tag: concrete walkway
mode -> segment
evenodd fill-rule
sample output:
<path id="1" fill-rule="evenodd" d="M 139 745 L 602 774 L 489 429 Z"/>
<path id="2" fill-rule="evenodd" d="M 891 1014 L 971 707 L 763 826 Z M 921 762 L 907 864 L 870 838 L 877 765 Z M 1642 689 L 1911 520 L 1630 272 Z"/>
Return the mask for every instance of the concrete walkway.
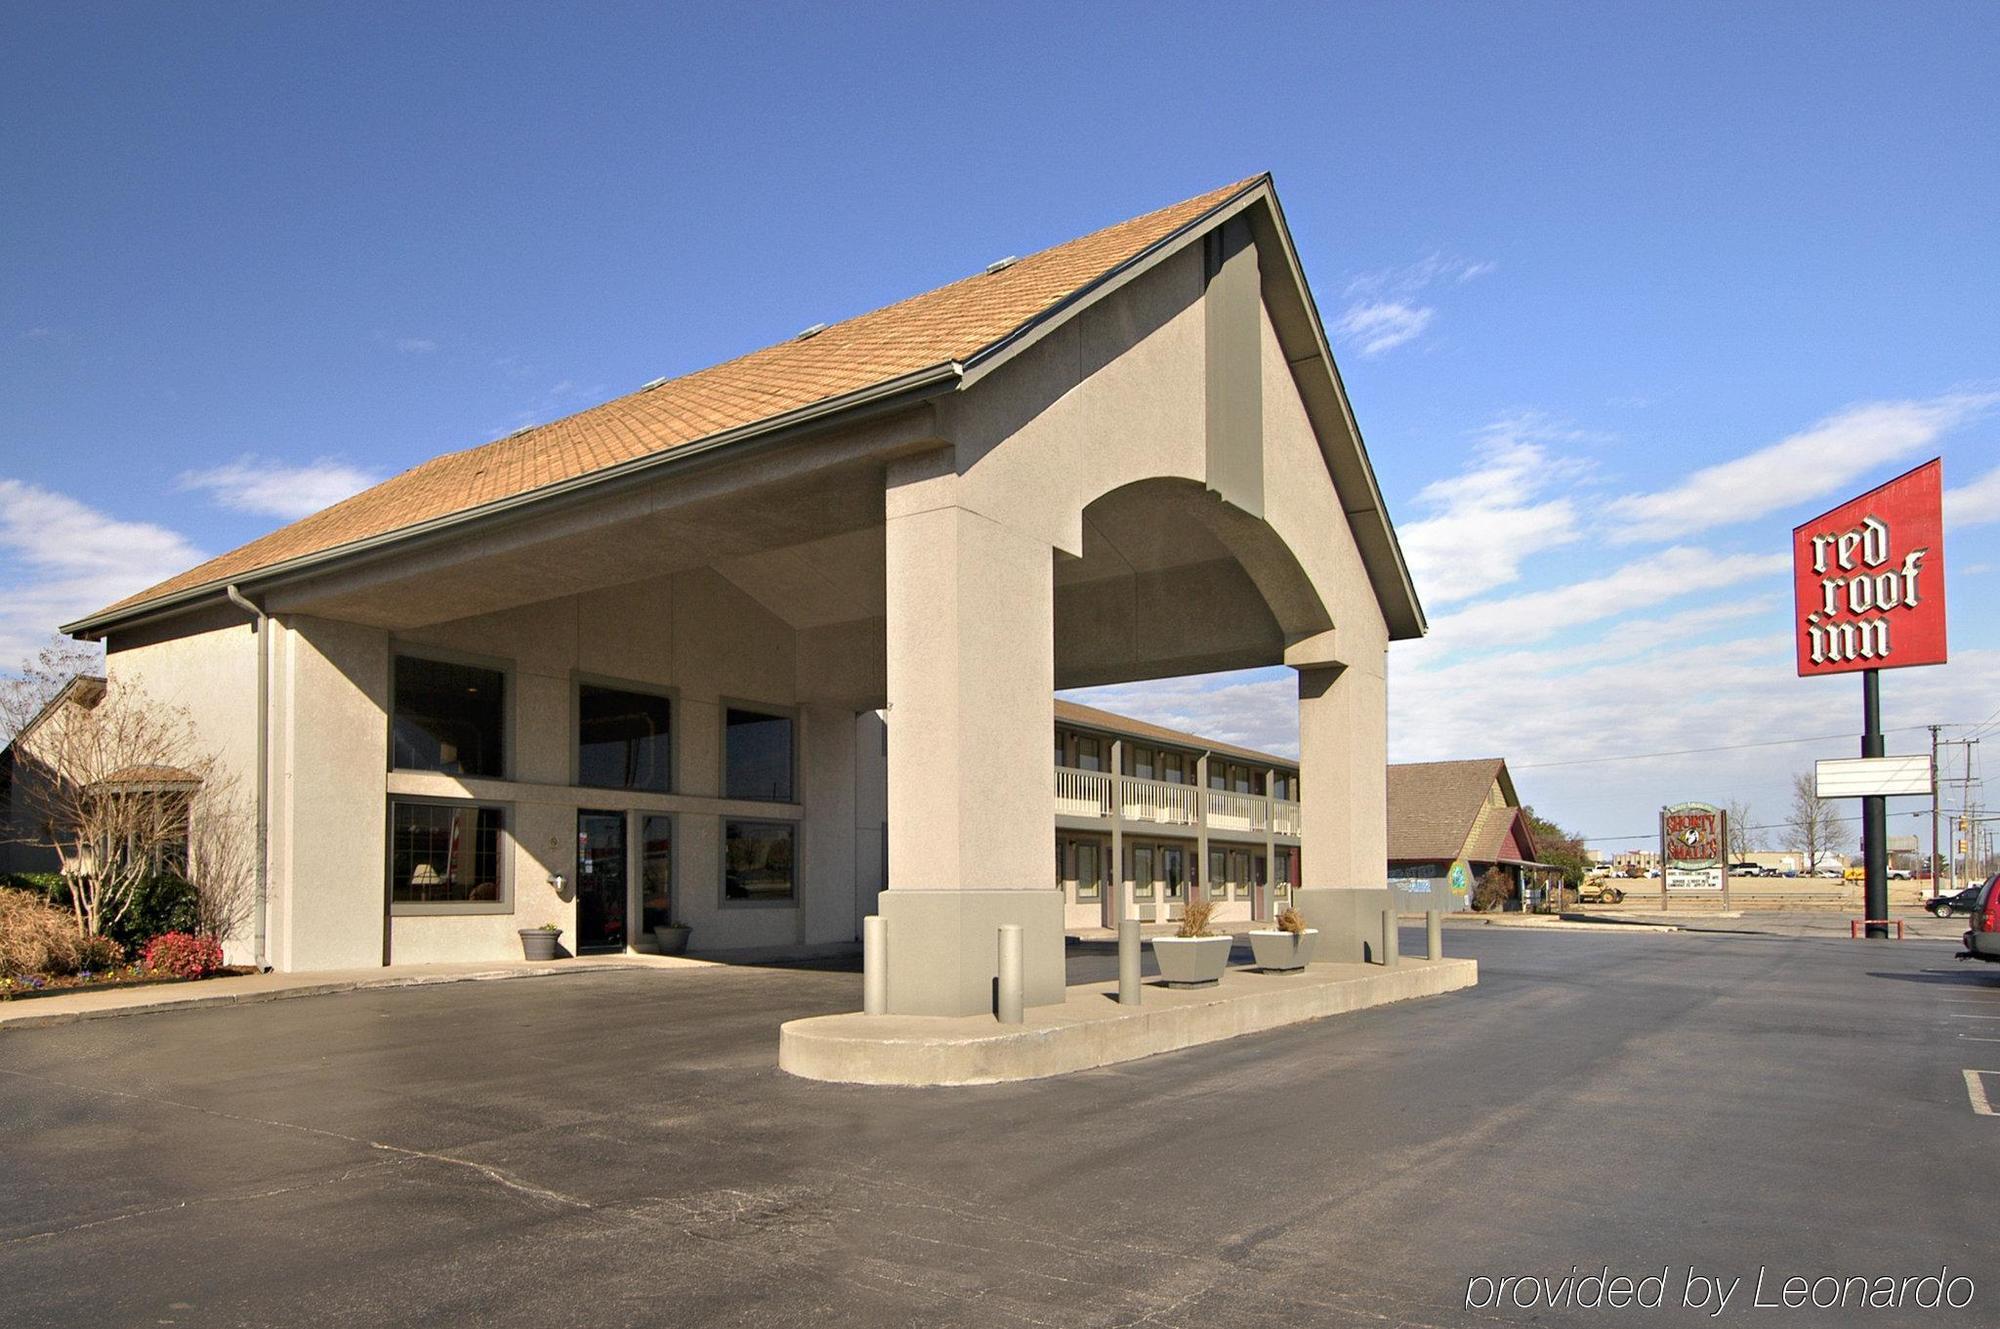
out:
<path id="1" fill-rule="evenodd" d="M 1338 963 L 1316 964 L 1296 973 L 1268 973 L 1246 968 L 1227 969 L 1218 987 L 1179 990 L 1149 982 L 1137 1007 L 1117 1004 L 1117 982 L 1069 986 L 1064 1004 L 1029 1008 L 1022 1025 L 1002 1025 L 989 1015 L 958 1017 L 832 1015 L 789 1021 L 781 1027 L 779 1067 L 803 1078 L 855 1084 L 918 1086 L 988 1085 L 1062 1075 L 1408 999 L 1475 986 L 1479 965 L 1470 959 L 1406 959 L 1394 966 Z"/>
<path id="2" fill-rule="evenodd" d="M 613 970 L 716 967 L 716 962 L 686 957 L 629 954 L 562 958 L 551 961 L 414 965 L 291 973 L 267 973 L 0 1000 L 0 1030 L 147 1013 L 154 1011 L 261 1002 L 366 989 L 551 976 Z"/>

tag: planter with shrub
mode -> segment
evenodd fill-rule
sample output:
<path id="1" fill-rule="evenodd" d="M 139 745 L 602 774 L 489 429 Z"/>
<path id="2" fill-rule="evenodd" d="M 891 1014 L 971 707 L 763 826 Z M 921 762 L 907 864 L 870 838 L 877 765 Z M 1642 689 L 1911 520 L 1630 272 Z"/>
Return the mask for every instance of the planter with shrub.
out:
<path id="1" fill-rule="evenodd" d="M 533 928 L 518 929 L 525 959 L 532 961 L 541 960 L 552 960 L 557 958 L 561 927 L 557 924 L 551 923 Z"/>
<path id="2" fill-rule="evenodd" d="M 1256 967 L 1267 972 L 1285 972 L 1302 970 L 1310 963 L 1318 935 L 1317 929 L 1306 927 L 1303 918 L 1295 908 L 1288 906 L 1278 913 L 1271 930 L 1251 930 L 1250 935 Z"/>
<path id="3" fill-rule="evenodd" d="M 654 937 L 660 954 L 672 956 L 685 954 L 691 935 L 691 927 L 684 925 L 664 925 L 653 928 Z"/>
<path id="4" fill-rule="evenodd" d="M 1174 936 L 1150 938 L 1163 983 L 1172 987 L 1217 986 L 1225 969 L 1234 940 L 1228 933 L 1214 934 L 1207 928 L 1215 906 L 1206 901 L 1189 901 Z"/>

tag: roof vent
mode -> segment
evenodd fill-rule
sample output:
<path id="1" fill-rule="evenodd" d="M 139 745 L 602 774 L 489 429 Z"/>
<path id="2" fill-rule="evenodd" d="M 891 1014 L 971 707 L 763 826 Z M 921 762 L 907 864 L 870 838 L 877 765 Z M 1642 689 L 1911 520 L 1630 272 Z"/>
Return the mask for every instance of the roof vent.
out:
<path id="1" fill-rule="evenodd" d="M 988 264 L 984 271 L 989 275 L 1003 270 L 1016 264 L 1019 260 L 1018 256 L 1010 255 Z"/>
<path id="2" fill-rule="evenodd" d="M 643 392 L 653 390 L 665 384 L 670 380 L 667 377 L 663 376 L 650 380 L 643 384 L 640 390 Z"/>
<path id="3" fill-rule="evenodd" d="M 805 340 L 815 336 L 824 331 L 829 325 L 822 322 L 810 326 L 798 333 L 794 340 Z"/>

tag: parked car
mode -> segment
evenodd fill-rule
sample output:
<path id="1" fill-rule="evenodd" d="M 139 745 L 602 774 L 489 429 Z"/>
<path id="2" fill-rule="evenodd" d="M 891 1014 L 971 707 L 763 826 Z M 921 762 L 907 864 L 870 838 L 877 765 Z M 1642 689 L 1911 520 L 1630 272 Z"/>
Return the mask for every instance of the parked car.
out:
<path id="1" fill-rule="evenodd" d="M 1734 877 L 1758 877 L 1764 875 L 1764 870 L 1761 865 L 1753 862 L 1745 861 L 1728 864 L 1728 874 Z"/>
<path id="2" fill-rule="evenodd" d="M 1936 917 L 1947 917 L 1954 914 L 1971 916 L 1983 885 L 1973 885 L 1951 894 L 1939 896 L 1925 902 L 1924 908 Z"/>
<path id="3" fill-rule="evenodd" d="M 1960 957 L 2000 963 L 2000 874 L 1996 874 L 1979 887 L 1972 913 L 1971 929 L 1962 938 L 1965 948 Z"/>
<path id="4" fill-rule="evenodd" d="M 1914 875 L 1911 870 L 1891 868 L 1887 873 L 1887 879 L 1892 880 L 1912 880 Z"/>

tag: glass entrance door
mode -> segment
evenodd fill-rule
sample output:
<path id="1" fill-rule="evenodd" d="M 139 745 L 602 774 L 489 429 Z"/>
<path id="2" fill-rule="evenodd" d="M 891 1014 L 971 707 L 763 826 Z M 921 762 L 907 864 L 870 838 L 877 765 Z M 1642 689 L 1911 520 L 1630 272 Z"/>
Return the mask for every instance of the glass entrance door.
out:
<path id="1" fill-rule="evenodd" d="M 578 813 L 577 910 L 578 950 L 624 949 L 628 944 L 628 897 L 626 819 L 622 813 L 583 811 Z"/>

